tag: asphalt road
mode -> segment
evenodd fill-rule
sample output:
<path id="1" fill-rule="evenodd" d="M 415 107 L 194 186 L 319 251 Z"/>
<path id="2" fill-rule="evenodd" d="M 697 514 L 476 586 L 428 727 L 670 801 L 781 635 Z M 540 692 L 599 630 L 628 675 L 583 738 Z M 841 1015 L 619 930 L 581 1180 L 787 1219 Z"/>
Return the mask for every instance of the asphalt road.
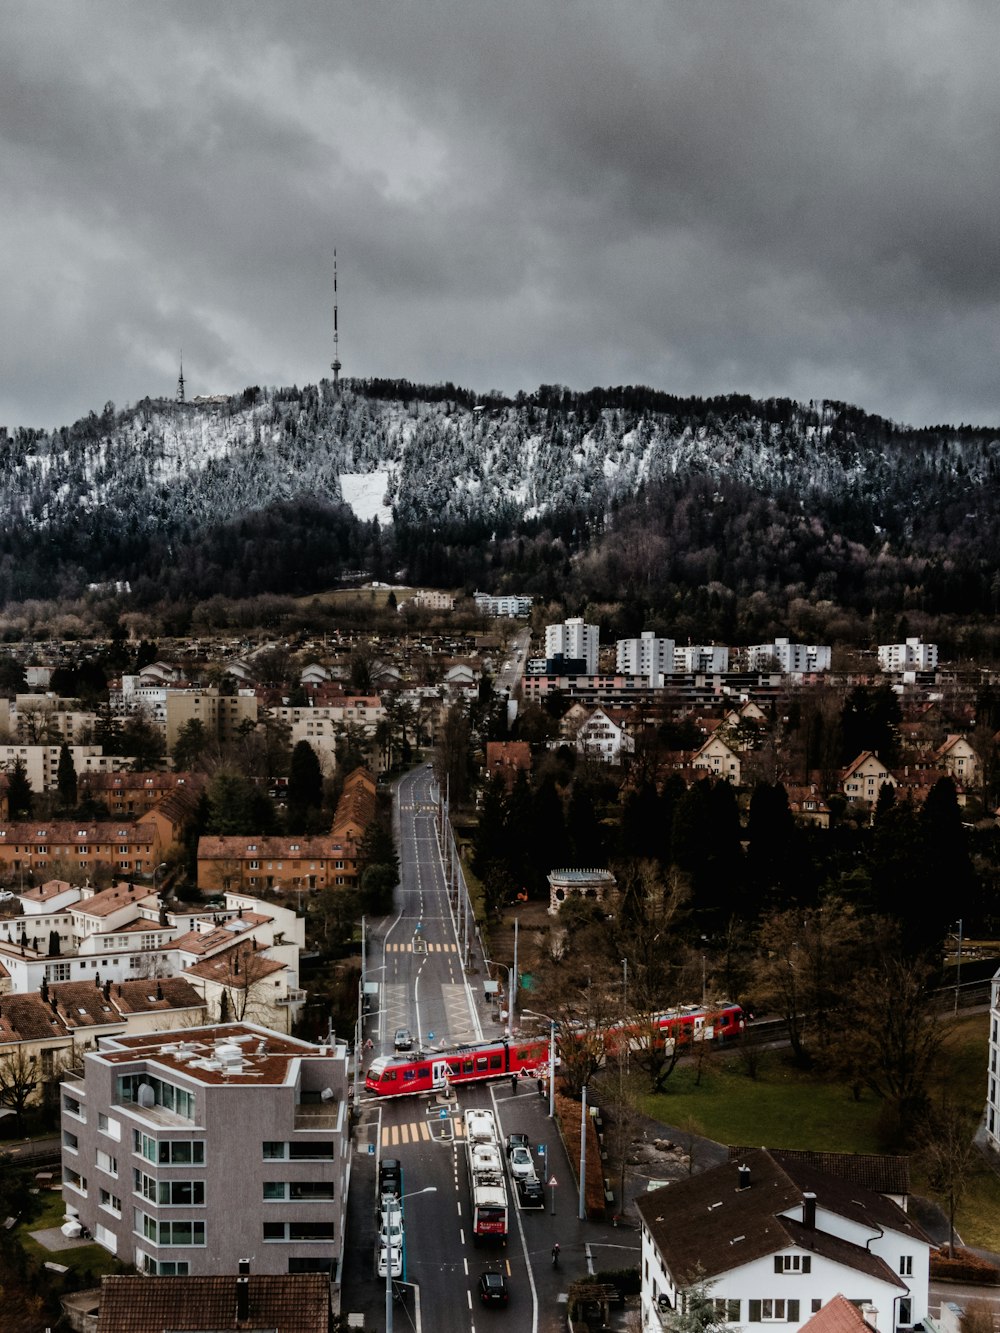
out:
<path id="1" fill-rule="evenodd" d="M 576 1192 L 564 1151 L 533 1081 L 519 1085 L 516 1095 L 507 1080 L 467 1087 L 450 1100 L 424 1096 L 381 1100 L 362 1096 L 354 1150 L 348 1216 L 347 1255 L 342 1276 L 341 1311 L 362 1314 L 369 1329 L 385 1328 L 385 1282 L 375 1275 L 375 1167 L 380 1155 L 396 1157 L 402 1162 L 406 1272 L 393 1313 L 394 1328 L 467 1333 L 505 1316 L 479 1306 L 476 1282 L 485 1267 L 500 1267 L 508 1274 L 511 1297 L 507 1326 L 532 1332 L 564 1327 L 564 1297 L 569 1281 L 595 1267 L 622 1267 L 637 1260 L 639 1236 L 578 1222 Z M 380 945 L 368 949 L 368 979 L 382 981 L 377 1012 L 370 1013 L 366 1033 L 375 1043 L 375 1054 L 391 1050 L 395 1028 L 406 1025 L 425 1050 L 500 1034 L 483 993 L 484 966 L 474 940 L 469 972 L 465 971 L 435 830 L 436 801 L 431 770 L 422 767 L 400 780 L 396 791 L 401 874 L 396 916 L 375 927 Z M 549 1172 L 557 1181 L 542 1210 L 520 1210 L 511 1187 L 509 1235 L 502 1245 L 474 1247 L 470 1231 L 470 1205 L 460 1113 L 472 1106 L 494 1109 L 502 1133 L 527 1132 L 534 1146 L 546 1145 Z M 562 1251 L 559 1271 L 552 1270 L 550 1254 L 557 1239 Z"/>

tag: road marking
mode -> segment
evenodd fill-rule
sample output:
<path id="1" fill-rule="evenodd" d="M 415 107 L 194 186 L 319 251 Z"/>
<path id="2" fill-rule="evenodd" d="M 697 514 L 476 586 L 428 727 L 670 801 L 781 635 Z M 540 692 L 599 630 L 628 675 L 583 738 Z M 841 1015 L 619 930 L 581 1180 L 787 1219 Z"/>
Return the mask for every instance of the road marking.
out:
<path id="1" fill-rule="evenodd" d="M 383 1148 L 403 1145 L 420 1141 L 430 1141 L 433 1137 L 429 1124 L 425 1121 L 418 1121 L 389 1126 L 384 1126 L 381 1131 L 381 1144 Z"/>

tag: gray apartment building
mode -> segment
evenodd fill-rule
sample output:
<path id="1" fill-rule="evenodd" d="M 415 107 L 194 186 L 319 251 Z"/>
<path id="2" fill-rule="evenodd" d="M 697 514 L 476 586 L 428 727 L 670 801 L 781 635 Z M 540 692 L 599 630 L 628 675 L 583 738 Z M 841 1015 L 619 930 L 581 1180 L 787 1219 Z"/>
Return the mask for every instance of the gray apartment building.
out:
<path id="1" fill-rule="evenodd" d="M 254 1273 L 334 1273 L 342 1253 L 349 1145 L 347 1050 L 344 1045 L 319 1046 L 243 1022 L 166 1032 L 101 1038 L 97 1050 L 85 1056 L 83 1076 L 71 1076 L 62 1083 L 62 1186 L 65 1205 L 108 1251 L 147 1274 L 196 1276 L 236 1272 L 240 1258 L 252 1257 Z"/>

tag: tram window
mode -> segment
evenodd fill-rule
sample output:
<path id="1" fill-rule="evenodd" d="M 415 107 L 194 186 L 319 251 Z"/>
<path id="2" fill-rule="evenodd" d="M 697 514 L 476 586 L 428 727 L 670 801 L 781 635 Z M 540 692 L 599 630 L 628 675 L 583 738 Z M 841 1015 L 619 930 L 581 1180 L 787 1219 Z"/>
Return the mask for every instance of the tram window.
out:
<path id="1" fill-rule="evenodd" d="M 430 1076 L 430 1067 L 425 1065 L 418 1068 L 416 1071 L 417 1076 L 421 1078 L 426 1078 Z"/>
<path id="2" fill-rule="evenodd" d="M 396 1077 L 396 1071 L 386 1071 L 382 1076 L 382 1081 L 387 1082 L 391 1081 L 395 1081 Z"/>
<path id="3" fill-rule="evenodd" d="M 486 1056 L 481 1056 L 476 1058 L 476 1068 L 481 1071 L 486 1070 L 488 1066 L 488 1061 Z"/>
<path id="4" fill-rule="evenodd" d="M 502 1069 L 502 1057 L 499 1055 L 491 1055 L 489 1061 L 490 1069 Z"/>
<path id="5" fill-rule="evenodd" d="M 520 1062 L 530 1061 L 531 1056 L 531 1050 L 521 1050 L 516 1052 L 516 1059 Z"/>
<path id="6" fill-rule="evenodd" d="M 412 1081 L 415 1079 L 417 1070 L 412 1069 L 407 1069 L 403 1071 L 404 1081 Z"/>
<path id="7" fill-rule="evenodd" d="M 474 1065 L 472 1059 L 467 1059 L 462 1061 L 462 1073 L 470 1073 L 474 1072 Z"/>
<path id="8" fill-rule="evenodd" d="M 449 1061 L 448 1066 L 449 1072 L 453 1075 L 458 1075 L 461 1071 L 461 1066 L 460 1062 L 456 1060 L 457 1061 Z"/>

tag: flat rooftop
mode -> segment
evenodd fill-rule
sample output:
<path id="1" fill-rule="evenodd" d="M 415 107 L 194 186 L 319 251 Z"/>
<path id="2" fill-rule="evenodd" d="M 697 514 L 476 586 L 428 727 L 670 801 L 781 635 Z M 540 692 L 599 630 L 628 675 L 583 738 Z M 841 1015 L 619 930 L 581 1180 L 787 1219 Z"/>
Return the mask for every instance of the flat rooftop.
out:
<path id="1" fill-rule="evenodd" d="M 189 1078 L 205 1084 L 264 1084 L 280 1086 L 287 1083 L 293 1061 L 343 1057 L 345 1049 L 342 1045 L 319 1046 L 249 1023 L 233 1023 L 199 1028 L 104 1038 L 100 1042 L 96 1057 L 112 1065 L 131 1064 L 138 1060 L 146 1060 L 156 1064 L 166 1073 L 183 1073 Z"/>

